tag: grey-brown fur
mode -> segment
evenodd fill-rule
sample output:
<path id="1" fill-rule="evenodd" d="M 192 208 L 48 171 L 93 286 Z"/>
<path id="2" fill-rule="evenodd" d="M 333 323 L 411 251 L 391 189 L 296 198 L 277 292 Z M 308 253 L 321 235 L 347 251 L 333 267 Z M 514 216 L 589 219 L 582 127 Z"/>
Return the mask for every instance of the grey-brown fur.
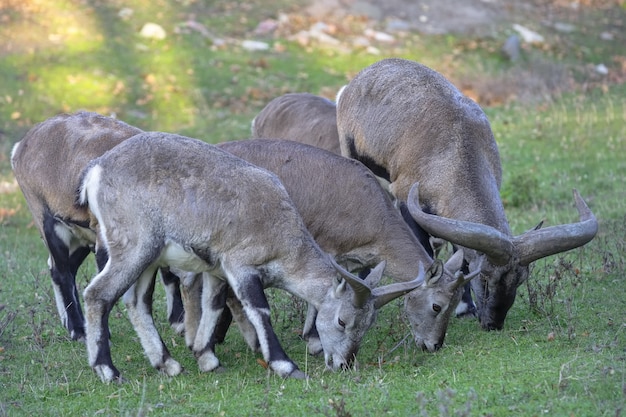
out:
<path id="1" fill-rule="evenodd" d="M 88 204 L 97 225 L 99 242 L 109 253 L 107 264 L 84 291 L 87 331 L 86 337 L 89 362 L 104 382 L 119 378 L 119 373 L 112 363 L 108 342 L 103 336 L 110 308 L 122 294 L 131 320 L 152 365 L 170 375 L 180 374 L 181 367 L 169 354 L 152 321 L 149 296 L 156 268 L 169 265 L 184 271 L 202 273 L 202 315 L 198 329 L 204 336 L 195 338 L 192 348 L 203 371 L 216 369 L 220 365 L 213 351 L 213 329 L 222 310 L 227 283 L 240 301 L 258 336 L 262 353 L 271 368 L 281 376 L 301 377 L 305 376 L 281 348 L 269 321 L 269 308 L 262 289 L 268 286 L 281 288 L 306 300 L 318 310 L 317 325 L 327 364 L 334 369 L 350 366 L 361 339 L 374 320 L 378 307 L 420 285 L 423 275 L 412 282 L 371 289 L 381 280 L 383 263 L 363 281 L 337 266 L 316 244 L 278 178 L 270 173 L 211 145 L 197 140 L 171 134 L 152 132 L 137 135 L 93 161 L 85 171 L 80 194 L 81 203 Z"/>
<path id="2" fill-rule="evenodd" d="M 254 119 L 252 123 L 252 138 L 264 138 L 292 140 L 321 148 L 337 154 L 341 154 L 336 122 L 336 108 L 335 103 L 323 97 L 307 93 L 288 93 L 274 99 L 268 103 Z"/>
<path id="3" fill-rule="evenodd" d="M 419 182 L 419 204 L 424 211 L 437 215 L 428 217 L 428 222 L 419 224 L 432 235 L 450 239 L 467 248 L 464 252 L 470 270 L 481 268 L 481 279 L 473 280 L 471 284 L 477 298 L 479 319 L 484 329 L 500 329 L 514 300 L 517 287 L 528 278 L 528 264 L 538 258 L 582 245 L 593 238 L 598 223 L 590 217 L 574 236 L 562 232 L 560 239 L 567 238 L 568 244 L 555 252 L 548 250 L 559 237 L 559 229 L 551 229 L 552 238 L 539 242 L 530 236 L 540 236 L 536 230 L 514 237 L 511 232 L 499 194 L 502 178 L 502 172 L 498 150 L 488 119 L 480 107 L 463 94 L 439 73 L 418 63 L 401 59 L 384 59 L 362 70 L 338 95 L 337 120 L 342 154 L 360 160 L 377 174 L 389 178 L 392 195 L 406 203 L 412 185 Z M 463 240 L 460 240 L 462 229 L 444 236 L 439 233 L 436 217 L 464 220 Z M 519 256 L 530 250 L 525 241 L 537 243 L 536 255 Z"/>
<path id="4" fill-rule="evenodd" d="M 13 171 L 32 214 L 34 223 L 40 233 L 49 253 L 49 264 L 58 312 L 64 325 L 74 340 L 82 340 L 84 336 L 84 319 L 75 282 L 76 271 L 95 244 L 95 233 L 89 227 L 89 213 L 86 208 L 77 206 L 75 202 L 81 172 L 88 163 L 126 139 L 142 131 L 120 121 L 91 112 L 78 112 L 73 114 L 63 114 L 52 117 L 35 126 L 14 146 L 11 159 Z M 182 317 L 169 316 L 178 329 L 182 331 Z M 180 315 L 171 311 L 174 301 L 168 303 L 171 314 Z M 168 294 L 179 290 L 171 285 Z"/>
<path id="5" fill-rule="evenodd" d="M 385 275 L 393 281 L 404 282 L 414 280 L 421 268 L 427 270 L 425 283 L 405 296 L 405 309 L 418 346 L 433 352 L 443 345 L 450 315 L 454 312 L 461 295 L 463 276 L 457 275 L 462 263 L 449 262 L 446 270 L 438 265 L 419 242 L 373 174 L 360 162 L 339 156 L 322 149 L 291 141 L 258 139 L 222 143 L 217 146 L 249 162 L 273 172 L 280 179 L 303 219 L 307 228 L 322 249 L 351 271 L 373 268 L 382 261 L 386 261 Z M 309 352 L 316 353 L 320 350 L 314 337 L 309 342 Z M 313 324 L 308 320 L 303 331 L 306 339 Z M 306 137 L 307 131 L 300 134 Z"/>

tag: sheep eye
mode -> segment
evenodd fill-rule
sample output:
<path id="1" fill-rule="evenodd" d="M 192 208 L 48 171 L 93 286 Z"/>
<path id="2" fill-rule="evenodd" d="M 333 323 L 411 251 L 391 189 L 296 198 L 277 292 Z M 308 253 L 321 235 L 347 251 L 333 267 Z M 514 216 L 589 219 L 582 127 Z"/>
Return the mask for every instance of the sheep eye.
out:
<path id="1" fill-rule="evenodd" d="M 432 307 L 433 310 L 437 313 L 439 313 L 441 310 L 441 306 L 437 304 L 433 304 Z"/>
<path id="2" fill-rule="evenodd" d="M 346 325 L 344 321 L 340 318 L 338 318 L 338 323 L 340 326 L 345 328 Z"/>

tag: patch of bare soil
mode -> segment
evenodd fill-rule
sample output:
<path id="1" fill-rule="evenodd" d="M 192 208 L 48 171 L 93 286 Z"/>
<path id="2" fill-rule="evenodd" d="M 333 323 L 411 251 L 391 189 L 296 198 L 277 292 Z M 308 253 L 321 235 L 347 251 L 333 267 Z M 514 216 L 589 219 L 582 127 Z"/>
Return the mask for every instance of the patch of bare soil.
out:
<path id="1" fill-rule="evenodd" d="M 537 32 L 549 32 L 553 35 L 549 42 L 533 44 L 521 42 L 518 46 L 520 53 L 533 49 L 551 53 L 552 60 L 526 56 L 525 62 L 519 62 L 506 72 L 498 76 L 479 74 L 445 74 L 468 95 L 483 105 L 497 105 L 514 99 L 525 102 L 547 100 L 563 91 L 590 88 L 626 82 L 626 56 L 625 39 L 626 11 L 623 0 L 534 0 L 521 2 L 516 0 L 312 0 L 304 12 L 313 18 L 332 22 L 344 19 L 348 16 L 360 15 L 377 22 L 378 26 L 387 31 L 408 30 L 428 35 L 438 35 L 451 34 L 468 36 L 467 49 L 482 48 L 493 50 L 495 44 L 499 49 L 513 31 L 513 24 L 518 24 Z M 586 34 L 607 50 L 614 44 L 615 48 L 607 62 L 585 62 L 581 59 L 574 69 L 558 59 L 559 50 L 571 50 L 588 48 L 577 44 L 569 36 L 575 31 Z M 575 80 L 573 72 L 577 72 L 583 82 Z"/>
<path id="2" fill-rule="evenodd" d="M 549 24 L 551 20 L 572 21 L 585 15 L 585 10 L 619 8 L 623 6 L 625 0 L 533 0 L 529 1 L 509 0 L 337 0 L 312 0 L 306 10 L 308 14 L 319 19 L 342 17 L 346 15 L 363 15 L 380 22 L 402 23 L 403 27 L 426 34 L 468 34 L 479 36 L 491 33 L 495 30 L 508 26 L 513 22 L 524 24 L 528 22 L 535 24 Z"/>
<path id="3" fill-rule="evenodd" d="M 340 17 L 346 14 L 356 14 L 365 15 L 372 19 L 382 22 L 386 21 L 410 30 L 416 30 L 425 34 L 467 33 L 480 34 L 490 30 L 496 25 L 500 25 L 510 13 L 509 9 L 518 2 L 510 0 L 506 2 L 494 0 L 465 0 L 461 2 L 454 0 L 424 0 L 420 1 L 404 0 L 312 0 L 311 4 L 307 9 L 308 13 L 318 18 Z"/>

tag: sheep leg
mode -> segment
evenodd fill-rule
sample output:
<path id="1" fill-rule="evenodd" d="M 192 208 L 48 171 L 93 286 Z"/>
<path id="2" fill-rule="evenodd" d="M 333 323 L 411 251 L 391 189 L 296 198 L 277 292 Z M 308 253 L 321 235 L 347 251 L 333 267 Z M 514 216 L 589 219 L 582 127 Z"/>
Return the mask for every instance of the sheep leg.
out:
<path id="1" fill-rule="evenodd" d="M 69 332 L 72 340 L 83 340 L 85 336 L 85 319 L 80 305 L 79 296 L 75 280 L 78 269 L 90 252 L 89 248 L 85 246 L 79 246 L 66 226 L 53 217 L 50 213 L 44 213 L 43 230 L 45 242 L 49 252 L 49 258 L 48 262 L 53 285 L 57 309 L 62 322 Z"/>
<path id="2" fill-rule="evenodd" d="M 471 286 L 469 282 L 463 286 L 464 287 L 462 296 L 461 300 L 457 306 L 455 310 L 455 316 L 461 318 L 474 318 L 478 316 L 477 308 L 473 300 L 471 292 Z"/>
<path id="3" fill-rule="evenodd" d="M 118 370 L 113 364 L 110 351 L 108 319 L 113 306 L 131 286 L 140 280 L 139 287 L 131 290 L 125 301 L 132 304 L 133 294 L 136 298 L 137 303 L 143 303 L 142 309 L 137 313 L 129 311 L 131 321 L 141 316 L 148 327 L 154 328 L 153 320 L 145 320 L 145 316 L 150 310 L 142 296 L 149 290 L 155 269 L 151 265 L 158 253 L 153 247 L 143 247 L 135 242 L 129 242 L 109 246 L 116 249 L 109 253 L 109 258 L 104 267 L 93 279 L 83 293 L 85 306 L 86 328 L 86 343 L 89 364 L 103 382 L 120 381 L 121 377 Z M 172 374 L 176 373 L 176 365 L 168 366 L 164 364 L 161 368 Z M 144 330 L 133 323 L 138 334 Z M 158 335 L 156 330 L 147 329 Z M 161 359 L 165 363 L 168 358 Z M 146 337 L 140 334 L 140 339 Z M 151 303 L 151 298 L 146 301 Z"/>
<path id="4" fill-rule="evenodd" d="M 194 344 L 202 313 L 202 280 L 201 275 L 194 273 L 187 273 L 183 280 L 181 282 L 181 294 L 184 307 L 184 328 L 186 346 L 192 351 Z"/>
<path id="5" fill-rule="evenodd" d="M 89 364 L 103 382 L 121 381 L 120 372 L 113 364 L 110 352 L 108 322 L 110 312 L 114 304 L 124 292 L 125 286 L 117 290 L 108 284 L 115 275 L 110 273 L 111 269 L 109 263 L 103 269 L 91 282 L 86 288 L 83 294 L 85 304 L 86 326 L 86 344 Z"/>
<path id="6" fill-rule="evenodd" d="M 227 290 L 226 282 L 208 273 L 202 273 L 202 286 L 201 317 L 193 343 L 192 349 L 197 359 L 200 370 L 206 372 L 217 369 L 220 365 L 219 361 L 215 354 L 214 349 L 216 343 L 215 334 L 215 329 L 218 321 L 224 309 Z"/>
<path id="7" fill-rule="evenodd" d="M 231 316 L 237 324 L 244 339 L 250 348 L 255 352 L 260 352 L 260 345 L 255 328 L 246 315 L 242 304 L 232 293 L 227 299 L 227 305 Z"/>
<path id="8" fill-rule="evenodd" d="M 216 325 L 215 334 L 214 336 L 217 344 L 224 343 L 226 336 L 228 330 L 233 320 L 233 314 L 231 310 L 229 301 L 232 297 L 227 297 L 227 303 Z"/>
<path id="9" fill-rule="evenodd" d="M 145 353 L 152 366 L 170 376 L 178 375 L 182 371 L 182 367 L 177 361 L 173 359 L 159 334 L 154 322 L 152 314 L 152 301 L 153 297 L 156 273 L 156 267 L 153 266 L 146 269 L 140 276 L 136 283 L 124 294 L 123 299 L 127 309 L 130 320 L 140 340 Z"/>
<path id="10" fill-rule="evenodd" d="M 309 303 L 307 310 L 307 314 L 304 325 L 303 330 L 303 338 L 307 344 L 309 354 L 314 355 L 320 354 L 323 350 L 320 339 L 318 331 L 316 326 L 317 310 Z"/>
<path id="11" fill-rule="evenodd" d="M 170 271 L 169 268 L 160 268 L 161 275 L 165 290 L 167 307 L 167 314 L 170 325 L 177 334 L 182 334 L 185 328 L 184 321 L 184 310 L 180 286 L 180 281 L 179 277 Z"/>
<path id="12" fill-rule="evenodd" d="M 255 274 L 250 274 L 240 279 L 229 279 L 229 283 L 234 291 L 236 297 L 240 300 L 246 315 L 256 330 L 262 354 L 272 370 L 282 377 L 290 377 L 303 379 L 307 377 L 288 356 L 280 344 L 271 324 L 270 313 L 270 308 L 263 289 L 263 285 L 259 276 Z M 229 277 L 233 275 L 227 274 Z"/>
<path id="13" fill-rule="evenodd" d="M 475 303 L 472 297 L 470 281 L 464 285 L 462 297 L 460 301 L 455 310 L 456 317 L 461 318 L 473 318 L 478 317 L 478 311 Z M 463 262 L 462 272 L 466 275 L 470 273 L 468 261 Z"/>

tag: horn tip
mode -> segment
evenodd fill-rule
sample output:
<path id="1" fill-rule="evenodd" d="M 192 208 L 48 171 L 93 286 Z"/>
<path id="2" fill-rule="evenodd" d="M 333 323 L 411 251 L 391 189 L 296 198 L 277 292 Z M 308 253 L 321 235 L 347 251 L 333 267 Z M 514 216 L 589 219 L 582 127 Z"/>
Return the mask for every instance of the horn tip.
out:
<path id="1" fill-rule="evenodd" d="M 413 184 L 409 190 L 409 195 L 412 196 L 408 198 L 413 199 L 416 194 L 419 195 L 419 181 L 414 183 Z"/>

